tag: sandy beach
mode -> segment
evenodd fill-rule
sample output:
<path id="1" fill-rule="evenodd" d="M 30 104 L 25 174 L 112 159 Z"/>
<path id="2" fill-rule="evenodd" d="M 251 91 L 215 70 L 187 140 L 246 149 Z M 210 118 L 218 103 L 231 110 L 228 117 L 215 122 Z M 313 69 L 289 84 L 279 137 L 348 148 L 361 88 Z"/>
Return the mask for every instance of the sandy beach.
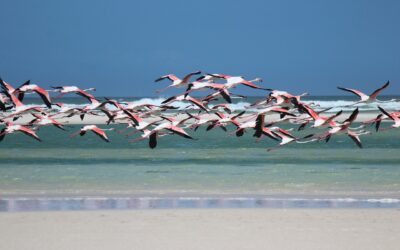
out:
<path id="1" fill-rule="evenodd" d="M 60 118 L 55 115 L 56 120 L 64 124 L 105 124 L 109 120 L 106 116 L 102 114 L 98 115 L 93 115 L 87 114 L 82 121 L 78 115 L 68 118 Z M 360 113 L 357 117 L 356 122 L 364 122 L 375 118 L 380 113 L 376 112 L 370 112 L 366 113 Z M 30 122 L 33 118 L 30 114 L 21 116 L 22 117 L 13 123 L 17 124 L 26 124 Z M 273 122 L 279 120 L 279 114 L 268 114 L 267 119 L 268 122 Z M 348 118 L 351 113 L 349 112 L 343 112 L 337 119 L 338 121 L 342 121 Z M 237 119 L 239 122 L 243 122 L 249 119 L 248 116 L 256 113 L 251 112 L 247 112 L 244 116 Z M 178 120 L 181 120 L 187 118 L 187 114 L 180 114 L 176 115 L 175 113 L 171 113 L 170 116 L 176 116 Z M 159 118 L 144 118 L 145 121 L 150 122 L 160 120 Z M 122 123 L 126 124 L 127 120 L 118 120 L 114 123 Z M 306 118 L 306 115 L 301 115 L 300 118 Z M 217 118 L 217 116 L 210 114 L 210 116 Z M 193 120 L 189 120 L 188 123 L 189 124 L 193 122 Z M 5 119 L 10 121 L 13 119 Z M 282 124 L 287 123 L 286 121 Z M 163 115 L 168 115 L 167 113 Z"/>
<path id="2" fill-rule="evenodd" d="M 0 249 L 29 249 L 33 250 L 58 249 L 83 249 L 87 250 L 116 249 L 169 249 L 173 250 L 182 249 L 287 249 L 383 249 L 387 250 L 399 248 L 400 240 L 400 211 L 384 209 L 304 209 L 206 209 L 198 210 L 194 209 L 180 210 L 173 210 L 102 211 L 92 212 L 51 212 L 21 213 L 0 213 L 0 232 L 1 236 Z"/>

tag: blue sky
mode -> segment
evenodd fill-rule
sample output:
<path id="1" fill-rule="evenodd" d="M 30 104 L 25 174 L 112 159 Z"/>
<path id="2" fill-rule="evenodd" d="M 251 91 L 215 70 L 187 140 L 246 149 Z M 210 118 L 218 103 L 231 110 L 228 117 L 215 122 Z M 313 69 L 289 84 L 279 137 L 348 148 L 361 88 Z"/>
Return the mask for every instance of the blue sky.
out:
<path id="1" fill-rule="evenodd" d="M 46 87 L 52 85 L 76 85 L 84 87 L 97 86 L 97 95 L 118 96 L 155 96 L 154 90 L 168 83 L 153 83 L 157 77 L 169 73 L 175 73 L 179 76 L 194 70 L 244 76 L 248 78 L 262 77 L 264 86 L 298 93 L 307 91 L 315 95 L 337 95 L 343 93 L 335 88 L 339 85 L 357 88 L 370 92 L 388 80 L 393 84 L 384 94 L 400 94 L 400 1 L 339 1 L 180 1 L 176 0 L 166 1 L 55 1 L 51 0 L 31 1 L 12 0 L 0 2 L 0 76 L 7 81 L 17 85 L 28 79 Z M 259 95 L 264 93 L 243 87 L 235 91 L 251 95 Z M 178 91 L 169 91 L 165 95 L 178 93 Z"/>

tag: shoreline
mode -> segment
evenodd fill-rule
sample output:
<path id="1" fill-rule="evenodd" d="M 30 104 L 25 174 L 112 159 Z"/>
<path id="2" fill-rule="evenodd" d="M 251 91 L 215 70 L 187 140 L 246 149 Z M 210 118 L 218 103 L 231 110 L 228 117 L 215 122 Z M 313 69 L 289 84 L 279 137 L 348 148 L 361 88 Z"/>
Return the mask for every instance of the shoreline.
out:
<path id="1" fill-rule="evenodd" d="M 106 211 L 43 212 L 0 213 L 0 230 L 2 234 L 1 248 L 17 250 L 22 249 L 42 250 L 51 249 L 84 249 L 88 250 L 115 249 L 167 249 L 237 249 L 319 249 L 361 249 L 365 250 L 374 249 L 398 249 L 400 242 L 400 211 L 396 209 L 336 209 L 332 210 L 320 209 L 217 209 L 202 210 L 190 209 L 184 210 L 174 209 L 166 210 Z"/>
<path id="2" fill-rule="evenodd" d="M 4 197 L 0 198 L 0 213 L 19 212 L 82 211 L 115 210 L 113 211 L 135 210 L 196 209 L 204 210 L 215 209 L 400 209 L 400 197 L 396 197 L 362 196 L 364 197 L 350 196 L 262 196 L 245 196 L 240 196 L 114 196 L 116 197 L 105 196 L 46 197 Z"/>
<path id="3" fill-rule="evenodd" d="M 101 116 L 87 114 L 82 122 L 78 115 L 68 118 L 63 118 L 59 119 L 56 115 L 54 118 L 61 123 L 65 125 L 86 125 L 90 124 L 105 125 L 108 119 L 105 115 Z M 362 112 L 364 113 L 359 113 L 355 122 L 364 122 L 376 118 L 379 112 Z M 26 124 L 30 122 L 34 117 L 28 114 L 24 114 L 20 119 L 12 123 L 19 124 Z M 344 112 L 334 120 L 342 121 L 347 119 L 351 112 Z M 267 118 L 269 122 L 273 122 L 279 119 L 279 114 L 268 114 Z M 156 121 L 161 119 L 158 118 L 143 118 L 147 122 L 151 122 Z M 179 121 L 187 117 L 185 114 L 180 114 L 176 116 Z M 121 124 L 128 124 L 125 122 L 118 122 L 112 123 L 106 126 L 111 126 Z M 239 118 L 237 119 L 240 123 L 248 119 L 245 118 Z M 176 115 L 176 113 L 166 113 L 162 115 Z M 254 112 L 249 112 L 244 115 L 244 117 L 248 115 L 254 114 Z M 191 124 L 194 122 L 190 119 L 186 124 Z M 382 122 L 391 122 L 388 118 Z M 304 115 L 303 115 L 297 117 L 307 117 L 309 116 Z M 289 124 L 287 121 L 280 124 Z M 236 114 L 239 112 L 234 112 L 231 114 Z M 4 119 L 10 121 L 13 119 Z M 327 114 L 327 116 L 332 115 L 333 114 Z M 212 116 L 210 113 L 209 116 Z M 218 117 L 216 115 L 213 116 Z"/>

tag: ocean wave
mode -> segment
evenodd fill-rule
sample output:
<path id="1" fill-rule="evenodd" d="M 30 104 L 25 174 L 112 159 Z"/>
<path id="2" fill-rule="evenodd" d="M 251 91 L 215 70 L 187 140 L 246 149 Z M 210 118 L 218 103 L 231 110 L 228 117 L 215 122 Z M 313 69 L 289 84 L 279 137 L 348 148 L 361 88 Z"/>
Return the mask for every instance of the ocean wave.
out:
<path id="1" fill-rule="evenodd" d="M 326 112 L 337 112 L 341 110 L 346 111 L 351 111 L 355 109 L 357 106 L 360 110 L 367 111 L 375 111 L 378 109 L 378 105 L 388 110 L 400 110 L 400 102 L 396 101 L 387 101 L 379 103 L 372 103 L 368 104 L 362 103 L 357 104 L 356 105 L 354 101 L 342 100 L 334 100 L 336 101 L 331 100 L 327 101 L 328 100 L 308 100 L 310 101 L 305 101 L 305 103 L 312 104 L 320 109 L 333 108 Z"/>
<path id="2" fill-rule="evenodd" d="M 326 112 L 337 112 L 341 110 L 346 111 L 351 111 L 358 107 L 362 111 L 377 111 L 377 107 L 378 105 L 389 111 L 395 111 L 400 110 L 400 101 L 383 101 L 385 102 L 367 104 L 363 103 L 359 104 L 355 104 L 355 101 L 343 100 L 320 100 L 316 99 L 314 100 L 309 100 L 303 101 L 306 103 L 319 110 L 330 108 L 332 108 Z M 119 98 L 118 101 L 123 102 L 132 102 L 138 104 L 149 104 L 156 105 L 160 106 L 166 99 L 161 97 L 155 98 L 149 98 L 145 98 L 135 99 Z M 257 109 L 253 108 L 251 105 L 252 102 L 242 101 L 237 101 L 239 102 L 228 104 L 229 108 L 234 111 L 241 111 L 245 110 L 250 111 L 256 111 Z M 184 110 L 188 108 L 191 104 L 190 102 L 182 101 L 177 101 L 170 104 L 169 105 L 176 107 L 180 110 Z M 82 108 L 89 104 L 87 103 L 65 103 L 65 106 L 73 108 Z M 31 103 L 26 106 L 37 106 L 39 105 L 45 107 L 43 104 Z M 212 108 L 217 104 L 210 104 L 209 107 Z M 191 108 L 198 109 L 198 107 L 192 105 Z M 113 106 L 109 105 L 110 110 L 115 108 Z M 56 109 L 59 107 L 52 106 Z M 256 101 L 255 97 L 253 101 Z"/>

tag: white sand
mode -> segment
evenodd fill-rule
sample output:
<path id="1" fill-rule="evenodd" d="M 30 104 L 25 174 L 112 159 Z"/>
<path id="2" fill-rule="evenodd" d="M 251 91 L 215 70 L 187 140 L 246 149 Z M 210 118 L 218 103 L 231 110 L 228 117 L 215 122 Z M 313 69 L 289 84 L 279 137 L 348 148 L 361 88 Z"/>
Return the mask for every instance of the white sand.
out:
<path id="1" fill-rule="evenodd" d="M 320 250 L 329 249 L 359 249 L 366 250 L 386 249 L 400 249 L 400 210 L 372 209 L 325 210 L 313 209 L 304 210 L 298 209 L 283 210 L 265 209 L 232 209 L 228 210 L 200 209 L 198 210 L 153 210 L 78 212 L 0 213 L 0 249 L 20 250 L 73 249 L 95 250 L 108 249 L 144 249 L 154 250 L 161 249 L 166 250 L 227 249 L 231 250 L 240 249 L 316 249 Z"/>
<path id="2" fill-rule="evenodd" d="M 78 114 L 70 118 L 65 118 L 59 119 L 55 116 L 56 120 L 64 124 L 105 124 L 108 119 L 105 115 L 98 116 L 92 115 L 85 115 L 83 122 L 80 118 Z M 359 113 L 357 117 L 356 122 L 362 122 L 376 118 L 379 113 Z M 35 118 L 28 114 L 23 116 L 13 123 L 20 124 L 25 124 L 29 122 Z M 266 118 L 268 122 L 272 122 L 280 118 L 278 114 L 269 114 Z M 350 113 L 342 113 L 336 120 L 343 121 L 349 117 Z M 241 122 L 244 120 L 248 119 L 247 116 L 253 114 L 250 112 L 243 115 L 244 119 L 239 117 L 238 121 Z M 176 117 L 180 120 L 181 119 L 187 118 L 187 114 L 181 114 Z M 161 119 L 157 118 L 148 118 L 143 120 L 145 120 L 149 122 Z M 188 123 L 192 123 L 194 121 L 189 119 Z M 212 115 L 215 119 L 218 116 Z M 304 114 L 300 117 L 306 117 Z M 169 115 L 173 116 L 176 114 L 171 114 Z M 126 121 L 122 121 L 122 123 L 126 123 Z M 5 119 L 10 121 L 12 119 Z M 120 121 L 115 122 L 119 123 Z M 168 115 L 169 114 L 163 114 Z"/>

